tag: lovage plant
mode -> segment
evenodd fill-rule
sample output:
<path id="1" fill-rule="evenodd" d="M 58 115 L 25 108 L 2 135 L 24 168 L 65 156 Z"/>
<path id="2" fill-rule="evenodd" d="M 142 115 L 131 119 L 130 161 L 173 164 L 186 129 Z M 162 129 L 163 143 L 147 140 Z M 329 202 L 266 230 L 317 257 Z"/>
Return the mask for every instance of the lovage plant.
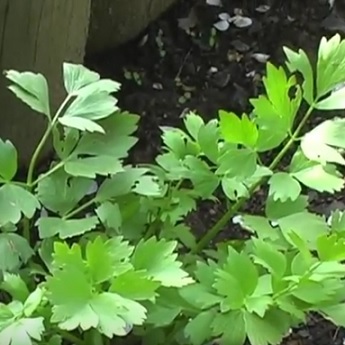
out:
<path id="1" fill-rule="evenodd" d="M 106 345 L 116 343 L 121 339 L 132 343 L 198 345 L 214 340 L 221 344 L 241 345 L 247 340 L 254 345 L 278 344 L 295 326 L 306 321 L 307 314 L 315 311 L 338 325 L 345 326 L 345 213 L 336 209 L 329 218 L 309 212 L 307 189 L 334 194 L 343 189 L 345 183 L 338 166 L 345 165 L 341 150 L 345 148 L 345 120 L 340 117 L 326 120 L 307 133 L 303 129 L 314 110 L 339 110 L 345 108 L 345 42 L 337 35 L 329 40 L 321 39 L 316 67 L 312 66 L 306 54 L 285 48 L 288 69 L 268 63 L 264 84 L 266 94 L 251 100 L 253 113 L 240 115 L 220 110 L 219 118 L 206 123 L 197 114 L 191 113 L 184 118 L 185 130 L 163 127 L 164 152 L 156 158 L 155 164 L 135 166 L 125 163 L 128 153 L 138 140 L 133 136 L 139 117 L 120 110 L 112 93 L 118 91 L 120 84 L 106 79 L 80 65 L 65 63 L 63 69 L 66 98 L 56 113 L 51 114 L 47 82 L 42 75 L 29 72 L 6 71 L 6 76 L 11 82 L 10 90 L 25 103 L 46 118 L 47 129 L 34 153 L 25 180 L 17 176 L 17 151 L 9 141 L 0 141 L 0 241 L 1 261 L 0 343 L 6 345 Z M 221 191 L 228 200 L 228 209 L 215 225 L 198 240 L 185 223 L 186 215 L 197 208 L 199 199 L 216 199 Z M 252 235 L 250 239 L 239 243 L 231 240 L 213 243 L 218 233 L 230 222 L 235 220 Z M 40 152 L 51 136 L 57 157 L 46 172 L 37 175 L 36 167 Z M 241 209 L 266 184 L 269 193 L 262 214 L 246 214 Z M 288 166 L 282 169 L 279 163 L 291 150 L 295 150 Z M 276 154 L 271 163 L 264 166 L 262 156 L 271 151 Z"/>

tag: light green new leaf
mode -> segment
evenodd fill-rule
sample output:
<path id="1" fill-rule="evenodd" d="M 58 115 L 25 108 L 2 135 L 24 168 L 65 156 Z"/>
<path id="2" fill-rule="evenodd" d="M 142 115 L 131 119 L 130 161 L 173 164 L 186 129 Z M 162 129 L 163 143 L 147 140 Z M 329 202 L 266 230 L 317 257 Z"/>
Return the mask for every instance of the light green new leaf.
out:
<path id="1" fill-rule="evenodd" d="M 242 114 L 242 119 L 235 114 L 231 112 L 219 111 L 220 124 L 220 128 L 222 135 L 227 142 L 238 144 L 242 144 L 247 147 L 253 148 L 256 144 L 258 139 L 258 130 L 254 122 L 250 120 L 246 114 Z"/>
<path id="2" fill-rule="evenodd" d="M 340 237 L 336 234 L 329 235 L 325 234 L 326 235 L 320 236 L 317 240 L 317 250 L 320 260 L 325 261 L 340 261 L 345 260 L 345 238 Z"/>
<path id="3" fill-rule="evenodd" d="M 35 196 L 25 189 L 19 186 L 12 184 L 4 184 L 0 189 L 0 207 L 1 211 L 0 216 L 0 226 L 7 225 L 5 224 L 10 223 L 17 224 L 21 219 L 22 215 L 23 215 L 30 219 L 32 218 L 36 210 L 40 208 L 40 205 L 38 201 Z"/>
<path id="4" fill-rule="evenodd" d="M 235 200 L 239 199 L 243 197 L 247 197 L 249 193 L 248 190 L 244 184 L 236 179 L 236 178 L 223 177 L 221 181 L 221 185 L 224 193 L 230 200 Z"/>
<path id="5" fill-rule="evenodd" d="M 17 165 L 17 161 L 18 157 L 16 148 L 13 145 L 9 140 L 4 141 L 0 138 L 0 177 L 5 180 L 7 181 L 11 181 L 15 175 L 17 171 L 18 166 Z"/>
<path id="6" fill-rule="evenodd" d="M 86 246 L 86 257 L 88 268 L 94 284 L 98 284 L 108 280 L 113 277 L 117 276 L 126 272 L 132 268 L 132 266 L 129 262 L 129 257 L 132 252 L 132 248 L 119 237 L 115 237 L 105 242 L 104 242 L 99 235 L 94 241 L 89 241 Z"/>
<path id="7" fill-rule="evenodd" d="M 76 176 L 88 178 L 95 178 L 97 174 L 99 175 L 106 176 L 110 174 L 115 174 L 119 172 L 123 171 L 122 163 L 116 158 L 109 156 L 103 155 L 105 156 L 99 156 L 83 158 L 75 157 L 68 160 L 64 166 L 65 171 L 72 176 Z"/>
<path id="8" fill-rule="evenodd" d="M 156 291 L 160 285 L 160 283 L 151 279 L 147 278 L 147 275 L 145 271 L 136 271 L 130 270 L 120 275 L 114 279 L 109 289 L 109 292 L 113 292 L 118 294 L 126 298 L 133 300 L 146 300 L 153 299 L 156 295 Z"/>
<path id="9" fill-rule="evenodd" d="M 313 70 L 309 59 L 305 52 L 301 49 L 297 52 L 294 51 L 287 47 L 283 47 L 284 52 L 287 58 L 287 66 L 292 74 L 297 71 L 301 73 L 304 79 L 302 84 L 303 90 L 303 96 L 310 106 L 313 102 L 314 98 L 314 83 Z"/>
<path id="10" fill-rule="evenodd" d="M 153 237 L 146 241 L 141 240 L 136 247 L 131 262 L 136 270 L 146 270 L 147 276 L 157 281 L 161 282 L 162 285 L 168 287 L 181 287 L 189 284 L 193 282 L 193 279 L 189 277 L 187 273 L 181 268 L 182 263 L 176 260 L 177 256 L 174 252 L 177 246 L 177 241 L 172 241 L 168 242 L 164 239 L 158 240 Z"/>
<path id="11" fill-rule="evenodd" d="M 316 243 L 318 237 L 325 234 L 329 232 L 329 227 L 323 217 L 318 215 L 306 212 L 299 212 L 301 213 L 292 214 L 277 220 L 278 225 L 279 225 L 284 236 L 289 242 L 290 240 L 289 235 L 291 231 L 295 233 L 310 246 L 310 249 L 316 249 Z"/>
<path id="12" fill-rule="evenodd" d="M 198 132 L 198 136 L 197 141 L 200 146 L 201 150 L 206 156 L 210 161 L 216 164 L 218 159 L 219 153 L 218 142 L 219 136 L 219 132 L 218 123 L 216 120 L 212 120 L 200 128 Z"/>
<path id="13" fill-rule="evenodd" d="M 74 94 L 76 94 L 79 96 L 86 97 L 90 95 L 90 94 L 99 93 L 111 93 L 116 92 L 120 90 L 120 85 L 119 83 L 109 79 L 101 79 L 85 86 L 78 90 L 78 92 L 74 92 Z"/>
<path id="14" fill-rule="evenodd" d="M 345 139 L 344 135 L 345 127 L 345 119 L 334 119 L 325 121 L 306 134 L 301 141 L 301 148 L 305 156 L 309 159 L 323 164 L 327 162 L 345 165 L 345 160 L 336 148 L 345 148 Z"/>
<path id="15" fill-rule="evenodd" d="M 261 216 L 243 215 L 242 220 L 241 226 L 245 228 L 245 229 L 254 233 L 262 240 L 264 240 L 268 239 L 272 241 L 278 240 L 279 236 L 279 235 L 275 228 L 272 227 L 269 221 L 270 220 L 266 218 Z"/>
<path id="16" fill-rule="evenodd" d="M 202 118 L 196 114 L 192 112 L 190 112 L 185 116 L 184 120 L 184 124 L 188 132 L 194 140 L 198 141 L 198 134 L 200 129 L 204 124 L 204 122 Z"/>
<path id="17" fill-rule="evenodd" d="M 47 81 L 43 75 L 39 73 L 25 72 L 19 72 L 14 70 L 10 70 L 5 72 L 6 78 L 13 82 L 15 84 L 8 87 L 15 95 L 34 110 L 38 112 L 42 113 L 49 117 L 50 117 L 49 97 Z"/>
<path id="18" fill-rule="evenodd" d="M 214 310 L 209 310 L 200 313 L 193 319 L 188 322 L 184 330 L 184 334 L 188 337 L 193 345 L 201 345 L 205 343 L 211 336 L 210 324 L 212 323 L 216 314 Z"/>
<path id="19" fill-rule="evenodd" d="M 221 336 L 220 342 L 221 344 L 244 345 L 246 338 L 246 334 L 244 318 L 242 310 L 235 310 L 229 312 L 225 314 L 218 313 L 211 324 L 214 336 Z M 230 328 L 229 325 L 233 325 Z"/>
<path id="20" fill-rule="evenodd" d="M 11 271 L 18 268 L 22 263 L 26 263 L 32 256 L 34 252 L 25 238 L 20 236 L 15 233 L 0 233 L 0 254 L 1 252 L 0 261 L 0 270 L 5 271 Z"/>
<path id="21" fill-rule="evenodd" d="M 284 276 L 287 268 L 287 260 L 284 254 L 280 252 L 274 247 L 269 243 L 261 239 L 257 239 L 253 238 L 252 240 L 254 244 L 254 258 L 255 262 L 261 265 L 267 269 L 273 275 L 280 278 Z"/>
<path id="22" fill-rule="evenodd" d="M 270 296 L 250 296 L 246 298 L 245 303 L 246 308 L 250 313 L 254 313 L 259 316 L 259 317 L 264 318 L 266 312 L 274 303 L 274 299 Z"/>
<path id="23" fill-rule="evenodd" d="M 12 323 L 8 326 L 1 330 L 0 335 L 1 345 L 33 345 L 42 340 L 42 336 L 45 329 L 44 324 L 44 317 L 38 317 L 36 318 L 22 318 Z"/>
<path id="24" fill-rule="evenodd" d="M 339 304 L 338 304 L 326 307 L 321 307 L 320 310 L 324 317 L 339 327 L 345 327 L 345 303 L 341 303 Z"/>
<path id="25" fill-rule="evenodd" d="M 229 177 L 236 177 L 245 179 L 252 176 L 255 172 L 257 168 L 257 156 L 255 152 L 249 149 L 230 149 L 224 154 L 220 157 L 219 162 L 219 167 L 216 172 L 216 174 L 223 174 Z"/>
<path id="26" fill-rule="evenodd" d="M 105 134 L 105 129 L 95 122 L 89 119 L 84 118 L 77 116 L 63 116 L 58 118 L 58 120 L 60 124 L 66 127 L 79 130 L 80 131 L 91 132 L 89 133 L 97 132 L 103 134 Z"/>
<path id="27" fill-rule="evenodd" d="M 297 199 L 301 192 L 301 187 L 299 183 L 289 174 L 284 172 L 278 172 L 271 176 L 268 182 L 270 186 L 269 191 L 269 195 L 272 196 L 274 201 L 279 200 L 283 203 L 289 199 L 293 201 Z"/>
<path id="28" fill-rule="evenodd" d="M 118 204 L 109 202 L 103 202 L 95 211 L 97 215 L 103 224 L 108 228 L 114 229 L 117 232 L 119 232 L 122 222 L 122 217 L 120 209 Z"/>
<path id="29" fill-rule="evenodd" d="M 165 146 L 175 154 L 179 159 L 183 159 L 187 153 L 186 148 L 186 137 L 185 133 L 180 130 L 175 128 L 166 127 L 164 128 L 163 129 L 162 140 Z"/>
<path id="30" fill-rule="evenodd" d="M 45 208 L 62 216 L 70 211 L 77 206 L 79 202 L 90 190 L 94 182 L 93 180 L 80 177 L 70 177 L 65 171 L 61 169 L 40 181 L 37 187 L 37 194 L 38 200 L 42 203 Z"/>
<path id="31" fill-rule="evenodd" d="M 81 235 L 92 230 L 97 226 L 99 222 L 97 217 L 93 216 L 88 218 L 76 219 L 65 219 L 54 217 L 40 217 L 36 223 L 37 227 L 38 225 L 40 239 L 44 239 L 58 235 L 62 239 L 70 238 L 72 237 Z"/>
<path id="32" fill-rule="evenodd" d="M 91 71 L 84 66 L 80 64 L 66 63 L 66 61 L 63 65 L 63 72 L 64 82 L 65 88 L 68 94 L 73 94 L 77 91 L 85 86 L 95 82 L 99 81 L 100 77 L 98 73 Z"/>
<path id="33" fill-rule="evenodd" d="M 4 279 L 2 283 L 1 281 L 0 288 L 0 289 L 5 291 L 11 295 L 13 300 L 16 300 L 21 302 L 24 303 L 27 298 L 30 294 L 30 293 L 26 284 L 22 278 L 18 275 L 13 274 L 6 272 L 4 272 Z M 0 266 L 0 270 L 3 270 L 2 266 L 1 268 Z"/>

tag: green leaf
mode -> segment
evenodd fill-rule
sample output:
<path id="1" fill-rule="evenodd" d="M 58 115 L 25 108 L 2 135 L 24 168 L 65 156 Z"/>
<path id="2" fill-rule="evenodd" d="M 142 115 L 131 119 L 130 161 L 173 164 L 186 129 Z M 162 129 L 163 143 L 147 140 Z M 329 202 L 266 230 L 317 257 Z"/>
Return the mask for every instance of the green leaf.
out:
<path id="1" fill-rule="evenodd" d="M 0 289 L 5 291 L 11 295 L 13 299 L 21 302 L 24 303 L 30 293 L 26 284 L 22 278 L 18 275 L 13 274 L 6 272 L 4 274 L 4 279 L 2 283 L 0 285 Z"/>
<path id="2" fill-rule="evenodd" d="M 23 188 L 13 184 L 4 184 L 0 189 L 0 207 L 1 211 L 0 220 L 0 226 L 3 226 L 9 223 L 17 224 L 21 219 L 22 215 L 30 219 L 32 218 L 36 210 L 40 208 L 40 205 L 37 199 L 30 192 Z"/>
<path id="3" fill-rule="evenodd" d="M 341 191 L 344 187 L 345 182 L 343 178 L 337 176 L 334 172 L 329 170 L 328 168 L 328 172 L 325 167 L 321 165 L 316 165 L 294 173 L 291 175 L 296 178 L 300 182 L 306 186 L 317 191 L 321 193 L 326 192 L 333 193 Z"/>
<path id="4" fill-rule="evenodd" d="M 341 303 L 339 304 L 333 305 L 325 307 L 321 307 L 320 310 L 325 318 L 329 320 L 333 323 L 339 327 L 345 327 L 345 303 Z"/>
<path id="5" fill-rule="evenodd" d="M 345 73 L 344 64 L 344 60 L 345 42 L 341 38 L 341 37 L 338 33 L 329 39 L 325 37 L 322 38 L 319 45 L 317 64 L 317 78 L 316 82 L 317 88 L 317 97 L 319 98 L 325 95 L 339 84 L 345 80 L 344 73 Z"/>
<path id="6" fill-rule="evenodd" d="M 137 180 L 143 175 L 147 172 L 147 169 L 138 168 L 124 167 L 124 172 L 119 172 L 107 179 L 105 179 L 99 188 L 96 197 L 99 202 L 103 201 L 120 196 L 125 195 L 130 193 Z"/>
<path id="7" fill-rule="evenodd" d="M 280 252 L 270 244 L 266 242 L 261 239 L 253 239 L 252 240 L 254 244 L 254 254 L 255 262 L 261 265 L 267 269 L 271 273 L 275 276 L 280 278 L 284 276 L 287 268 L 287 260 L 283 253 Z"/>
<path id="8" fill-rule="evenodd" d="M 289 234 L 292 230 L 294 232 L 309 245 L 311 249 L 316 249 L 316 243 L 318 237 L 325 234 L 329 232 L 329 228 L 326 222 L 323 217 L 318 215 L 306 212 L 299 212 L 301 213 L 292 214 L 288 216 L 278 219 L 277 222 L 280 227 L 283 234 L 285 238 L 289 241 Z"/>
<path id="9" fill-rule="evenodd" d="M 211 288 L 198 283 L 194 283 L 183 287 L 179 289 L 179 293 L 183 299 L 187 301 L 191 305 L 195 306 L 197 308 L 202 309 L 208 309 L 213 306 L 220 303 L 223 299 L 221 297 L 214 294 Z"/>
<path id="10" fill-rule="evenodd" d="M 345 260 L 345 239 L 335 234 L 327 235 L 329 234 L 325 234 L 317 238 L 317 250 L 319 257 L 321 261 L 334 261 L 332 260 L 340 261 Z"/>
<path id="11" fill-rule="evenodd" d="M 245 327 L 249 342 L 253 345 L 265 345 L 270 344 L 272 345 L 280 343 L 282 339 L 286 336 L 289 330 L 290 326 L 289 318 L 287 317 L 285 313 L 276 311 L 266 314 L 264 319 L 254 314 L 248 312 L 244 312 Z"/>
<path id="12" fill-rule="evenodd" d="M 97 215 L 103 224 L 108 228 L 114 229 L 118 234 L 122 223 L 122 218 L 120 209 L 118 204 L 109 202 L 105 202 L 100 205 L 95 211 Z"/>
<path id="13" fill-rule="evenodd" d="M 198 134 L 201 127 L 204 126 L 204 122 L 202 118 L 196 114 L 192 112 L 190 112 L 185 116 L 184 120 L 184 124 L 187 130 L 194 140 L 198 141 Z"/>
<path id="14" fill-rule="evenodd" d="M 246 308 L 250 313 L 254 313 L 260 317 L 262 318 L 266 315 L 265 314 L 274 303 L 274 301 L 272 297 L 268 296 L 250 296 L 246 298 L 245 303 Z"/>
<path id="15" fill-rule="evenodd" d="M 42 289 L 38 286 L 28 297 L 25 302 L 23 308 L 23 312 L 26 317 L 30 317 L 37 309 L 40 305 L 43 299 L 44 295 L 44 290 Z"/>
<path id="16" fill-rule="evenodd" d="M 63 72 L 64 82 L 65 88 L 68 94 L 72 94 L 85 86 L 98 81 L 100 79 L 100 75 L 98 73 L 91 71 L 84 66 L 80 64 L 65 63 L 63 65 Z"/>
<path id="17" fill-rule="evenodd" d="M 133 300 L 146 300 L 153 299 L 156 295 L 156 291 L 160 285 L 160 283 L 147 278 L 147 275 L 145 271 L 136 271 L 130 270 L 120 275 L 114 279 L 109 290 L 111 292 L 117 293 L 123 297 Z"/>
<path id="18" fill-rule="evenodd" d="M 293 201 L 289 199 L 284 202 L 278 200 L 274 201 L 272 197 L 268 197 L 266 202 L 265 209 L 266 216 L 271 220 L 275 220 L 289 215 L 302 212 L 306 210 L 308 205 L 308 197 L 304 195 L 300 195 L 297 199 Z"/>
<path id="19" fill-rule="evenodd" d="M 22 263 L 26 263 L 32 256 L 34 253 L 32 249 L 26 239 L 14 233 L 0 233 L 0 254 L 1 252 L 0 261 L 0 270 L 7 271 L 11 271 L 17 269 Z"/>
<path id="20" fill-rule="evenodd" d="M 193 281 L 184 270 L 181 269 L 182 263 L 176 260 L 177 254 L 173 253 L 177 246 L 177 241 L 172 241 L 168 242 L 164 239 L 158 240 L 153 237 L 146 241 L 141 240 L 136 247 L 132 259 L 132 264 L 136 270 L 146 270 L 147 276 L 167 287 L 181 287 L 192 283 Z"/>
<path id="21" fill-rule="evenodd" d="M 94 216 L 86 218 L 80 219 L 66 219 L 54 217 L 40 217 L 36 223 L 37 227 L 38 225 L 40 239 L 44 239 L 58 235 L 62 239 L 70 238 L 72 237 L 81 235 L 85 233 L 94 229 L 98 224 L 98 218 Z"/>
<path id="22" fill-rule="evenodd" d="M 150 176 L 146 175 L 138 178 L 133 189 L 133 192 L 139 194 L 139 195 L 150 196 L 162 196 L 162 189 L 158 179 L 156 176 Z"/>
<path id="23" fill-rule="evenodd" d="M 212 120 L 205 125 L 200 128 L 198 132 L 198 137 L 197 141 L 202 151 L 210 161 L 216 164 L 218 159 L 219 153 L 218 144 L 219 134 L 218 123 L 216 120 Z"/>
<path id="24" fill-rule="evenodd" d="M 58 119 L 58 120 L 60 124 L 68 128 L 80 130 L 78 131 L 86 131 L 91 133 L 96 132 L 104 134 L 105 132 L 106 131 L 102 127 L 92 120 L 77 116 L 63 116 Z"/>
<path id="25" fill-rule="evenodd" d="M 304 136 L 301 142 L 301 148 L 307 159 L 323 164 L 328 163 L 335 163 L 345 165 L 345 160 L 337 149 L 338 148 L 345 148 L 345 139 L 343 135 L 345 128 L 345 119 L 335 119 L 324 121 Z"/>
<path id="26" fill-rule="evenodd" d="M 315 106 L 316 109 L 321 110 L 343 110 L 345 107 L 345 103 L 344 99 L 345 95 L 345 88 L 341 87 L 340 89 L 336 89 L 326 98 L 318 102 Z"/>
<path id="27" fill-rule="evenodd" d="M 7 181 L 11 181 L 15 175 L 17 171 L 18 165 L 17 166 L 18 162 L 17 163 L 18 157 L 17 150 L 9 140 L 4 141 L 0 139 L 0 177 Z"/>
<path id="28" fill-rule="evenodd" d="M 289 199 L 293 201 L 297 199 L 301 192 L 301 187 L 299 183 L 289 174 L 284 172 L 278 172 L 271 176 L 268 182 L 270 186 L 269 191 L 269 195 L 272 196 L 274 201 L 279 200 L 283 203 Z"/>
<path id="29" fill-rule="evenodd" d="M 255 172 L 257 168 L 256 159 L 257 161 L 257 156 L 255 152 L 249 149 L 230 149 L 224 154 L 220 157 L 219 162 L 219 167 L 216 172 L 216 174 L 225 174 L 229 177 L 247 178 L 252 176 Z"/>
<path id="30" fill-rule="evenodd" d="M 200 345 L 205 343 L 209 339 L 211 335 L 211 331 L 209 327 L 215 317 L 215 313 L 212 309 L 208 311 L 204 311 L 199 314 L 193 319 L 189 321 L 184 330 L 185 335 L 188 337 L 193 345 Z"/>
<path id="31" fill-rule="evenodd" d="M 45 78 L 42 74 L 38 73 L 37 74 L 30 72 L 21 72 L 10 70 L 5 73 L 7 79 L 13 82 L 13 85 L 10 85 L 9 88 L 14 94 L 26 104 L 30 106 L 34 110 L 47 116 L 50 117 L 48 86 L 47 82 Z"/>
<path id="32" fill-rule="evenodd" d="M 92 180 L 81 177 L 70 177 L 66 172 L 61 169 L 40 181 L 37 187 L 37 196 L 42 205 L 47 209 L 62 216 L 66 214 L 78 205 L 79 201 L 88 193 L 94 183 Z"/>
<path id="33" fill-rule="evenodd" d="M 226 112 L 221 110 L 219 112 L 220 124 L 220 128 L 223 138 L 228 142 L 238 144 L 242 144 L 247 147 L 254 148 L 257 142 L 258 138 L 258 130 L 254 122 L 251 121 L 246 114 L 243 114 L 242 118 L 240 118 L 235 114 L 231 112 Z"/>
<path id="34" fill-rule="evenodd" d="M 220 343 L 222 344 L 243 345 L 246 339 L 246 335 L 245 324 L 242 310 L 234 310 L 236 311 L 231 311 L 225 314 L 218 313 L 211 324 L 212 329 L 215 336 L 221 336 Z M 230 328 L 229 325 L 233 325 Z"/>
<path id="35" fill-rule="evenodd" d="M 42 340 L 42 336 L 44 331 L 44 317 L 38 317 L 36 318 L 22 318 L 12 323 L 8 326 L 2 329 L 0 333 L 1 345 L 33 345 Z"/>
<path id="36" fill-rule="evenodd" d="M 179 159 L 183 159 L 185 157 L 186 153 L 186 147 L 185 134 L 180 130 L 175 128 L 165 127 L 163 130 L 162 138 L 164 145 L 176 155 Z"/>
<path id="37" fill-rule="evenodd" d="M 243 197 L 247 197 L 249 194 L 248 190 L 244 184 L 236 179 L 236 178 L 223 177 L 221 181 L 221 183 L 222 189 L 225 195 L 231 200 L 235 200 L 239 199 Z"/>
<path id="38" fill-rule="evenodd" d="M 294 51 L 287 47 L 283 47 L 285 55 L 287 56 L 287 66 L 292 74 L 297 71 L 301 73 L 303 77 L 303 85 L 302 83 L 303 91 L 303 96 L 310 106 L 314 100 L 314 86 L 313 69 L 310 62 L 308 57 L 304 51 L 300 49 L 298 53 Z"/>
<path id="39" fill-rule="evenodd" d="M 65 163 L 64 168 L 67 173 L 73 176 L 78 176 L 88 178 L 95 178 L 97 174 L 99 175 L 106 176 L 110 174 L 115 174 L 119 172 L 123 171 L 122 164 L 119 160 L 111 156 L 100 156 L 96 157 L 91 157 L 83 158 L 75 157 L 70 159 Z"/>

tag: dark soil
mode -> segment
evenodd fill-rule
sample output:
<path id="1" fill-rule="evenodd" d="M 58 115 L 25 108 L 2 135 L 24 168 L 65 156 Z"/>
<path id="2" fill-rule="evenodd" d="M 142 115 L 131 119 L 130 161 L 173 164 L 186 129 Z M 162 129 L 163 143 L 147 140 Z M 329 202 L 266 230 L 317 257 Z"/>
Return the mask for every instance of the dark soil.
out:
<path id="1" fill-rule="evenodd" d="M 160 125 L 180 127 L 182 123 L 181 117 L 189 110 L 194 110 L 206 120 L 217 117 L 218 109 L 230 110 L 239 114 L 250 110 L 248 100 L 262 91 L 261 78 L 265 71 L 265 63 L 254 58 L 252 53 L 269 54 L 269 60 L 275 64 L 284 64 L 283 45 L 295 49 L 303 48 L 311 57 L 315 57 L 318 44 L 322 36 L 330 36 L 321 28 L 321 22 L 329 13 L 326 1 L 318 0 L 292 0 L 281 3 L 275 1 L 276 6 L 264 14 L 255 10 L 261 3 L 257 1 L 223 0 L 223 8 L 207 5 L 205 0 L 192 1 L 179 1 L 168 13 L 154 23 L 136 40 L 112 52 L 108 52 L 101 56 L 87 56 L 86 61 L 88 67 L 97 71 L 103 76 L 122 82 L 122 90 L 118 95 L 120 108 L 141 115 L 140 127 L 138 133 L 140 140 L 132 156 L 133 162 L 152 162 L 160 149 Z M 335 328 L 326 321 L 313 318 L 305 328 L 296 331 L 286 340 L 284 344 L 319 345 L 343 345 L 345 330 Z M 218 203 L 202 202 L 197 213 L 191 215 L 190 220 L 194 231 L 199 234 L 206 231 L 219 217 L 225 209 L 225 205 Z M 236 9 L 241 9 L 244 15 L 249 17 L 254 21 L 250 27 L 239 29 L 233 26 L 223 33 L 212 30 L 220 12 L 226 12 L 232 15 Z M 316 212 L 325 213 L 332 207 L 345 208 L 341 195 L 333 196 L 321 196 L 313 197 L 313 207 Z M 264 198 L 258 194 L 245 208 L 252 213 L 260 212 Z M 195 27 L 191 29 L 192 35 L 179 27 L 180 19 L 192 16 L 196 19 Z M 230 224 L 223 231 L 222 238 L 235 238 L 243 236 L 243 232 Z M 318 122 L 317 114 L 309 127 Z M 137 76 L 129 78 L 129 74 Z"/>

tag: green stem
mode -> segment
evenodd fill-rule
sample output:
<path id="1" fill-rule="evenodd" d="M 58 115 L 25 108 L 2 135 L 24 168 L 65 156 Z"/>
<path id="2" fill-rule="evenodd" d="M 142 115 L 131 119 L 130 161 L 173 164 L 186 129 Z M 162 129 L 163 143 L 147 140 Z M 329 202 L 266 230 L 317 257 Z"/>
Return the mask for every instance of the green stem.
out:
<path id="1" fill-rule="evenodd" d="M 29 187 L 32 188 L 42 181 L 43 180 L 58 170 L 62 167 L 63 167 L 65 163 L 64 161 L 61 161 L 57 164 L 51 169 L 45 173 L 41 174 L 35 181 L 33 181 Z"/>
<path id="2" fill-rule="evenodd" d="M 97 198 L 93 198 L 83 204 L 66 215 L 62 218 L 67 219 L 72 218 L 74 216 L 84 210 L 90 206 L 95 203 L 96 199 Z"/>
<path id="3" fill-rule="evenodd" d="M 262 184 L 266 177 L 262 177 L 256 184 L 250 187 L 248 193 L 249 197 L 242 198 L 237 201 L 231 208 L 227 210 L 214 226 L 202 237 L 196 245 L 191 251 L 192 254 L 196 254 L 201 252 L 218 234 L 229 221 L 239 210 L 245 203 L 258 187 Z M 285 145 L 268 167 L 271 171 L 275 168 L 288 151 L 295 141 L 303 127 L 306 123 L 314 108 L 314 104 L 312 104 L 307 111 L 299 124 L 293 134 Z"/>
<path id="4" fill-rule="evenodd" d="M 27 185 L 31 186 L 32 185 L 33 177 L 34 172 L 38 158 L 51 133 L 59 116 L 61 115 L 72 96 L 68 95 L 60 106 L 51 122 L 50 122 L 48 127 L 42 137 L 38 145 L 35 150 L 31 159 L 28 171 L 27 180 Z"/>
<path id="5" fill-rule="evenodd" d="M 76 336 L 68 332 L 61 330 L 58 331 L 58 332 L 61 336 L 61 337 L 70 342 L 74 345 L 86 345 L 86 344 L 83 340 Z"/>

